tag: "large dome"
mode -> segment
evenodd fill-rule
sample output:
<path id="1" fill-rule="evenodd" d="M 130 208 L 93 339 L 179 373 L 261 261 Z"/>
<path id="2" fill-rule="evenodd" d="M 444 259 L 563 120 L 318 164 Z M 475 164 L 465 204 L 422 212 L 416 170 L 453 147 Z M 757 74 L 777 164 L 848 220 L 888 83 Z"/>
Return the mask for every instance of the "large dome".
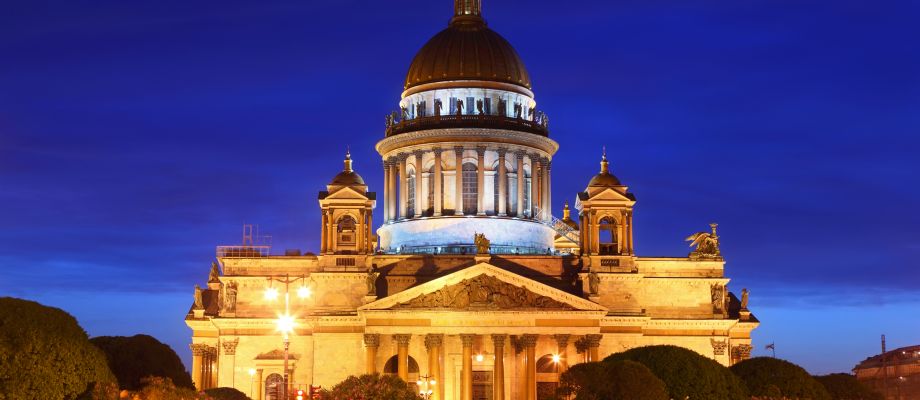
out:
<path id="1" fill-rule="evenodd" d="M 416 55 L 409 68 L 405 84 L 406 89 L 437 82 L 471 80 L 491 81 L 511 84 L 530 89 L 531 85 L 529 74 L 519 56 L 510 43 L 497 33 L 487 27 L 485 21 L 478 16 L 455 17 L 448 28 L 442 31 L 429 40 Z"/>

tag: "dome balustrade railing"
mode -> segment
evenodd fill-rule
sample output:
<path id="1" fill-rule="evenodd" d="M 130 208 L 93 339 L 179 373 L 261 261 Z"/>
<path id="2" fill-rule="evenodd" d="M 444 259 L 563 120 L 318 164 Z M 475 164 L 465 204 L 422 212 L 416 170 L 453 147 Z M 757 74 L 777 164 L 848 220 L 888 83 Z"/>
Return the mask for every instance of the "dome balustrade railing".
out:
<path id="1" fill-rule="evenodd" d="M 409 119 L 395 120 L 396 113 L 387 115 L 386 122 L 386 136 L 388 137 L 399 134 L 430 129 L 465 128 L 504 129 L 526 132 L 543 136 L 548 136 L 548 118 L 541 112 L 537 112 L 533 120 L 497 115 L 479 114 L 422 116 Z"/>

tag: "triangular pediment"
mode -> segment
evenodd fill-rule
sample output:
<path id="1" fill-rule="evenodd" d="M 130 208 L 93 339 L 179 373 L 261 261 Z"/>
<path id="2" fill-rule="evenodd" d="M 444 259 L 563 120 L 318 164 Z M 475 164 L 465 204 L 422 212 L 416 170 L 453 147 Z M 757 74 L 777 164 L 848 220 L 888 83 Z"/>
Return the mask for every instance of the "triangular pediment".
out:
<path id="1" fill-rule="evenodd" d="M 628 192 L 623 193 L 612 188 L 608 187 L 595 191 L 591 190 L 590 187 L 585 200 L 589 200 L 595 202 L 599 201 L 622 202 L 632 203 L 635 201 Z"/>
<path id="2" fill-rule="evenodd" d="M 469 311 L 489 310 L 498 311 L 533 310 L 606 311 L 604 307 L 593 302 L 486 263 L 481 263 L 362 306 L 359 310 L 363 311 L 382 310 L 436 310 Z"/>
<path id="3" fill-rule="evenodd" d="M 353 188 L 348 186 L 344 186 L 337 190 L 328 194 L 323 200 L 359 200 L 364 201 L 368 200 L 368 196 L 358 191 Z"/>

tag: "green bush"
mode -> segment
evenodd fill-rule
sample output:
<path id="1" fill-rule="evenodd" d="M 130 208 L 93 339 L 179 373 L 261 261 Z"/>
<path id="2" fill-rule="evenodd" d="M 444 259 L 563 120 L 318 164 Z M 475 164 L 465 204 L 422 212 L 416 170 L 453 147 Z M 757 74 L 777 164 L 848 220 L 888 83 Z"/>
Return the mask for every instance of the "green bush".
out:
<path id="1" fill-rule="evenodd" d="M 866 385 L 858 381 L 856 377 L 850 374 L 840 373 L 836 373 L 822 376 L 816 376 L 815 379 L 824 386 L 829 393 L 832 400 L 883 400 L 885 396 Z"/>
<path id="2" fill-rule="evenodd" d="M 715 361 L 690 350 L 675 346 L 666 345 L 641 347 L 608 356 L 603 362 L 608 363 L 626 360 L 634 361 L 644 365 L 665 384 L 670 398 L 675 399 L 712 399 L 748 400 L 747 391 L 742 382 L 727 368 Z"/>
<path id="3" fill-rule="evenodd" d="M 321 397 L 324 400 L 416 400 L 420 399 L 412 386 L 395 376 L 391 375 L 366 374 L 359 376 L 350 376 L 340 383 L 333 386 L 331 390 L 324 390 Z"/>
<path id="4" fill-rule="evenodd" d="M 142 389 L 133 394 L 141 400 L 210 400 L 207 395 L 197 392 L 192 389 L 181 387 L 176 387 L 169 378 L 157 377 L 152 377 L 154 376 L 141 379 Z"/>
<path id="5" fill-rule="evenodd" d="M 115 383 L 115 378 L 110 371 L 104 354 L 89 342 L 87 335 L 72 316 L 60 309 L 44 306 L 35 302 L 3 296 L 0 300 L 0 399 L 74 399 L 85 392 L 93 390 L 96 384 Z"/>
<path id="6" fill-rule="evenodd" d="M 638 362 L 624 360 L 622 361 L 583 363 L 573 366 L 560 376 L 560 386 L 557 390 L 557 397 L 566 398 L 573 396 L 579 400 L 669 400 L 666 385 L 659 379 L 646 367 Z"/>
<path id="7" fill-rule="evenodd" d="M 250 400 L 250 398 L 244 393 L 234 388 L 226 387 L 222 387 L 218 388 L 214 388 L 205 390 L 205 394 L 213 400 Z"/>
<path id="8" fill-rule="evenodd" d="M 137 390 L 141 388 L 141 379 L 150 376 L 166 377 L 170 379 L 176 387 L 195 388 L 178 355 L 167 345 L 148 335 L 136 335 L 131 337 L 119 336 L 103 336 L 90 339 L 90 341 L 105 353 L 109 367 L 116 377 L 121 388 L 129 390 Z"/>
<path id="9" fill-rule="evenodd" d="M 770 357 L 757 357 L 740 362 L 731 367 L 731 371 L 737 375 L 745 384 L 752 396 L 767 398 L 777 398 L 777 388 L 781 396 L 789 399 L 830 400 L 830 396 L 825 388 L 802 368 L 787 361 Z"/>

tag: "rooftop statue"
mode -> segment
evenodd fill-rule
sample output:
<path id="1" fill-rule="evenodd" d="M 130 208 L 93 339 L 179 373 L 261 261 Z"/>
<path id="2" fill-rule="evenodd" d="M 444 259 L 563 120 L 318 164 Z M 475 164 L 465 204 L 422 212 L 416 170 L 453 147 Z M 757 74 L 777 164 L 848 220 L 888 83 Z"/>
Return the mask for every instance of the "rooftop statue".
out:
<path id="1" fill-rule="evenodd" d="M 220 282 L 219 275 L 219 268 L 217 263 L 216 262 L 212 262 L 208 281 L 210 283 L 216 282 Z"/>
<path id="2" fill-rule="evenodd" d="M 749 297 L 750 291 L 746 288 L 745 287 L 742 291 L 741 304 L 741 309 L 743 310 L 747 310 L 748 306 Z"/>
<path id="3" fill-rule="evenodd" d="M 690 247 L 696 246 L 696 249 L 688 255 L 692 258 L 721 258 L 719 246 L 719 238 L 716 233 L 716 227 L 719 225 L 715 223 L 710 223 L 711 233 L 707 232 L 698 232 L 689 236 L 684 240 L 691 242 Z"/>
<path id="4" fill-rule="evenodd" d="M 194 302 L 193 309 L 197 310 L 204 309 L 204 307 L 202 297 L 202 289 L 196 284 L 194 288 Z"/>
<path id="5" fill-rule="evenodd" d="M 490 241 L 485 237 L 484 233 L 474 233 L 474 243 L 476 247 L 477 254 L 490 254 Z"/>

